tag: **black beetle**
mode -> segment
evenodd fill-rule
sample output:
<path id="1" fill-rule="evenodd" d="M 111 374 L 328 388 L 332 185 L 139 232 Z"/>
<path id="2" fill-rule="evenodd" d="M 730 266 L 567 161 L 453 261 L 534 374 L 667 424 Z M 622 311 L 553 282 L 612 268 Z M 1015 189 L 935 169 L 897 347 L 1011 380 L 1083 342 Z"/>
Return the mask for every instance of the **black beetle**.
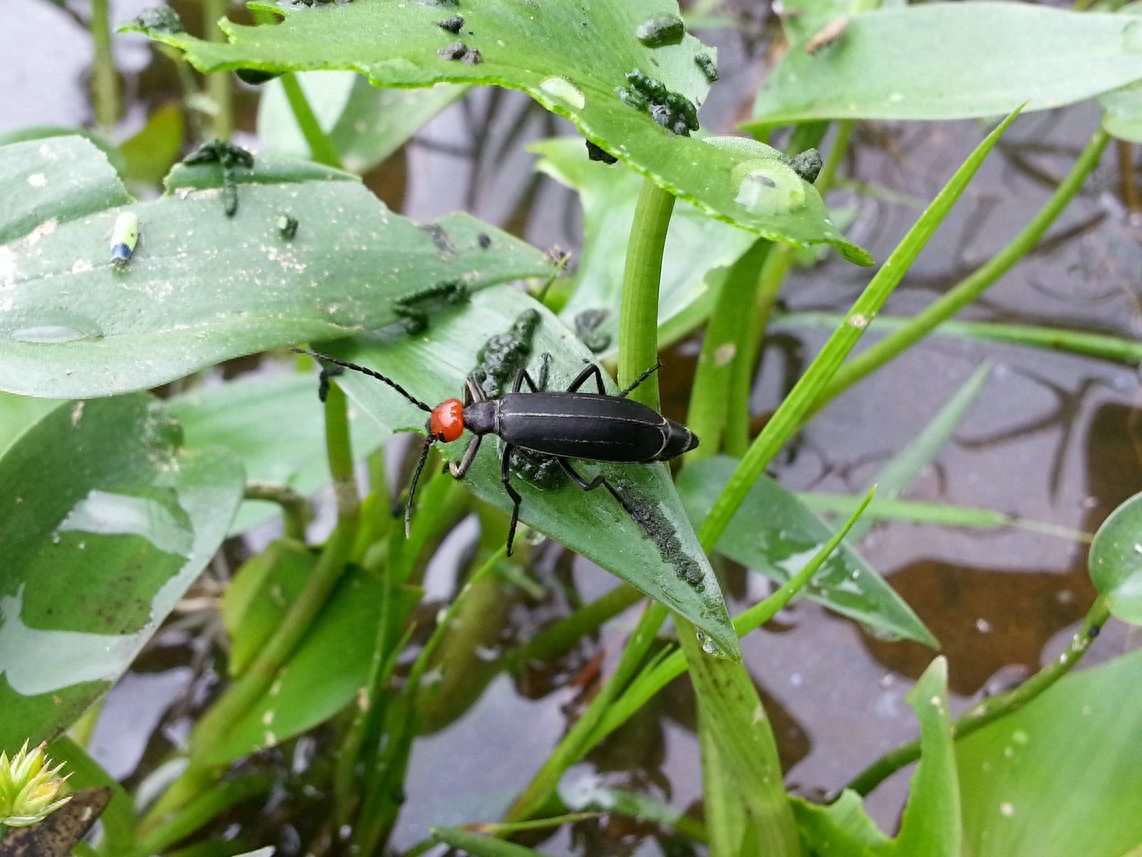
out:
<path id="1" fill-rule="evenodd" d="M 605 392 L 600 368 L 594 364 L 587 365 L 563 392 L 541 392 L 525 368 L 518 371 L 511 392 L 496 400 L 487 399 L 475 378 L 467 378 L 462 399 L 449 399 L 433 408 L 413 396 L 392 380 L 367 367 L 295 347 L 290 350 L 361 373 L 386 383 L 416 406 L 430 414 L 426 427 L 428 434 L 409 488 L 405 519 L 407 535 L 417 483 L 432 444 L 457 440 L 467 428 L 474 436 L 460 460 L 449 463 L 448 469 L 455 479 L 463 479 L 474 460 L 484 435 L 499 435 L 505 445 L 501 455 L 501 480 L 513 504 L 506 551 L 510 557 L 522 498 L 510 482 L 509 460 L 513 446 L 556 459 L 564 472 L 584 491 L 605 487 L 632 517 L 635 512 L 601 474 L 589 482 L 574 469 L 568 459 L 618 463 L 647 463 L 670 460 L 697 447 L 700 440 L 685 426 L 626 396 L 662 365 L 652 366 L 616 396 Z M 579 391 L 593 377 L 598 393 Z"/>

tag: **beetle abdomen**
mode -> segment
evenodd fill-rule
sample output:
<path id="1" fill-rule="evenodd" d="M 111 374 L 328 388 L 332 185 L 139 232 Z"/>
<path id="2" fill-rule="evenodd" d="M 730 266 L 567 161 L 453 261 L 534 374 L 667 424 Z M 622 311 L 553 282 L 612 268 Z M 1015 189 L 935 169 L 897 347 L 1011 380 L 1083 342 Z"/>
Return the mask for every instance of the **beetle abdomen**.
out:
<path id="1" fill-rule="evenodd" d="M 597 461 L 644 462 L 671 459 L 696 446 L 698 441 L 685 427 L 664 417 L 645 405 L 625 398 L 578 393 L 509 393 L 499 402 L 497 432 L 506 443 L 536 452 L 562 457 Z"/>

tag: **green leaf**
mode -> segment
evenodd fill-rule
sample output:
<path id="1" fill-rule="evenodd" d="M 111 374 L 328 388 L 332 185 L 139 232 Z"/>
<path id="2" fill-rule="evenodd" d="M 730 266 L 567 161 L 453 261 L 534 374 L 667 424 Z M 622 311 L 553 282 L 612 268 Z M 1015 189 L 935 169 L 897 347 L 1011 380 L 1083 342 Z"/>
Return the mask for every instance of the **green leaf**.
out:
<path id="1" fill-rule="evenodd" d="M 909 797 L 902 816 L 899 835 L 885 851 L 894 857 L 960 857 L 961 806 L 947 690 L 947 660 L 941 656 L 932 662 L 905 698 L 920 722 L 921 738 L 921 758 L 910 785 Z"/>
<path id="2" fill-rule="evenodd" d="M 628 73 L 638 71 L 664 84 L 675 97 L 690 101 L 689 110 L 703 101 L 710 86 L 698 57 L 712 59 L 715 53 L 687 34 L 678 43 L 652 48 L 640 43 L 635 31 L 651 18 L 678 17 L 678 6 L 668 0 L 564 0 L 558 3 L 530 4 L 502 0 L 457 8 L 424 3 L 374 2 L 271 9 L 286 19 L 273 27 L 245 27 L 222 21 L 229 43 L 204 42 L 187 34 L 142 30 L 155 39 L 185 51 L 188 61 L 203 71 L 243 68 L 272 72 L 329 69 L 358 69 L 379 86 L 422 87 L 442 82 L 504 86 L 524 91 L 548 109 L 572 120 L 586 137 L 643 175 L 711 215 L 773 239 L 798 244 L 827 242 L 858 264 L 872 264 L 866 252 L 846 241 L 833 225 L 816 190 L 799 179 L 797 204 L 791 206 L 742 194 L 792 171 L 778 161 L 760 164 L 750 155 L 710 148 L 696 139 L 672 134 L 651 117 L 644 98 L 641 109 L 620 100 L 619 91 L 629 89 Z M 465 19 L 460 33 L 447 31 L 439 24 L 457 12 Z M 456 60 L 441 56 L 458 43 Z"/>
<path id="3" fill-rule="evenodd" d="M 939 656 L 925 671 L 907 698 L 920 723 L 922 751 L 920 763 L 912 778 L 909 797 L 901 822 L 900 834 L 894 839 L 888 839 L 865 812 L 860 796 L 846 789 L 835 802 L 828 805 L 813 804 L 798 798 L 791 799 L 805 845 L 811 854 L 831 854 L 840 857 L 957 857 L 960 853 L 960 800 L 946 688 L 947 661 Z M 976 851 L 964 851 L 975 856 Z"/>
<path id="4" fill-rule="evenodd" d="M 665 467 L 660 464 L 603 465 L 576 461 L 575 468 L 589 481 L 602 472 L 629 504 L 638 508 L 645 521 L 638 523 L 604 490 L 585 492 L 567 480 L 558 488 L 538 488 L 516 475 L 511 482 L 523 497 L 520 520 L 571 548 L 692 621 L 728 656 L 737 656 L 738 646 L 716 579 L 690 525 Z M 538 321 L 527 362 L 530 375 L 538 380 L 543 354 L 551 354 L 549 390 L 564 389 L 592 356 L 589 351 L 541 305 L 513 288 L 503 287 L 476 293 L 460 312 L 443 313 L 431 323 L 430 337 L 399 337 L 384 343 L 362 339 L 328 349 L 333 355 L 359 362 L 390 377 L 423 402 L 434 404 L 461 394 L 465 378 L 477 368 L 477 353 L 491 337 L 504 336 L 524 313 L 536 312 Z M 387 386 L 357 373 L 345 373 L 336 379 L 357 406 L 390 429 L 423 428 L 426 416 Z M 512 505 L 500 479 L 500 444 L 491 436 L 484 441 L 464 483 L 476 496 L 510 514 Z M 457 443 L 438 445 L 445 457 L 456 461 L 465 450 L 468 436 Z M 430 509 L 421 509 L 415 514 L 432 514 Z"/>
<path id="5" fill-rule="evenodd" d="M 558 138 L 531 145 L 530 150 L 542 156 L 536 168 L 578 191 L 583 208 L 583 248 L 575 279 L 575 289 L 559 316 L 600 354 L 613 355 L 617 347 L 620 300 L 627 243 L 642 182 L 637 174 L 589 160 L 581 142 L 571 138 Z M 752 235 L 704 216 L 692 207 L 676 207 L 672 216 L 663 258 L 658 319 L 660 327 L 680 320 L 673 326 L 678 334 L 694 329 L 704 311 L 710 287 L 706 276 L 719 266 L 729 265 L 756 240 Z M 581 313 L 601 313 L 607 314 L 597 325 L 585 329 Z"/>
<path id="6" fill-rule="evenodd" d="M 802 43 L 794 44 L 758 91 L 751 130 L 823 119 L 933 120 L 1004 115 L 1029 99 L 1027 111 L 1051 109 L 1097 96 L 1142 79 L 1142 23 L 1135 16 L 1063 10 L 1033 4 L 968 2 L 893 6 L 851 16 L 838 40 L 810 55 Z"/>
<path id="7" fill-rule="evenodd" d="M 240 205 L 234 217 L 225 217 L 217 186 L 221 178 L 216 164 L 177 167 L 167 180 L 173 194 L 147 204 L 130 202 L 102 155 L 88 142 L 71 136 L 0 148 L 0 191 L 6 201 L 0 220 L 0 275 L 0 389 L 48 398 L 97 396 L 156 386 L 226 359 L 308 339 L 329 338 L 395 323 L 397 302 L 440 282 L 458 283 L 471 290 L 520 277 L 549 275 L 552 263 L 539 251 L 466 215 L 450 215 L 424 227 L 390 212 L 354 177 L 306 163 L 256 155 L 254 170 L 235 174 Z M 121 268 L 111 264 L 109 239 L 114 221 L 122 210 L 138 215 L 140 236 L 134 256 Z M 296 236 L 288 241 L 279 233 L 278 220 L 286 212 L 301 220 Z"/>
<path id="8" fill-rule="evenodd" d="M 194 450 L 217 446 L 227 447 L 243 461 L 247 481 L 284 485 L 303 495 L 311 495 L 330 483 L 329 465 L 325 457 L 325 429 L 322 411 L 317 405 L 317 381 L 308 373 L 270 377 L 260 374 L 240 377 L 220 385 L 199 388 L 169 400 L 170 410 L 183 426 L 186 448 Z M 377 423 L 352 410 L 349 415 L 354 455 L 360 459 L 381 446 L 389 435 Z M 241 533 L 280 514 L 280 508 L 271 502 L 257 500 L 243 502 L 229 532 Z"/>
<path id="9" fill-rule="evenodd" d="M 180 432 L 163 407 L 147 394 L 136 395 L 63 404 L 38 420 L 0 458 L 0 542 L 5 560 L 0 568 L 0 685 L 0 746 L 9 749 L 56 735 L 116 681 L 217 550 L 242 495 L 241 465 L 222 449 L 187 453 L 179 449 Z"/>
<path id="10" fill-rule="evenodd" d="M 427 89 L 407 90 L 377 89 L 355 72 L 307 72 L 297 74 L 298 82 L 347 170 L 359 175 L 371 169 L 397 150 L 431 118 L 466 94 L 468 87 L 443 84 Z M 265 84 L 258 105 L 258 137 L 276 152 L 306 158 L 311 154 L 287 101 L 281 82 L 276 79 Z"/>
<path id="11" fill-rule="evenodd" d="M 1112 615 L 1132 624 L 1142 624 L 1142 555 L 1139 550 L 1139 544 L 1142 539 L 1142 494 L 1137 494 L 1118 507 L 1099 528 L 1091 547 L 1089 563 L 1091 576 L 1096 588 L 1106 599 Z"/>
<path id="12" fill-rule="evenodd" d="M 957 742 L 956 751 L 962 790 L 965 840 L 964 853 L 979 857 L 1121 857 L 1142 842 L 1142 672 L 1142 651 L 1135 651 L 1098 667 L 1066 676 L 1033 703 Z"/>
<path id="13" fill-rule="evenodd" d="M 378 609 L 386 597 L 383 581 L 354 567 L 345 575 L 324 606 L 317 620 L 276 676 L 273 688 L 229 726 L 223 741 L 203 749 L 198 758 L 205 764 L 223 764 L 295 736 L 330 718 L 353 701 L 367 683 L 376 645 L 377 625 L 385 611 Z M 242 567 L 223 601 L 223 613 L 233 644 L 233 670 L 239 674 L 246 669 L 281 623 L 291 605 L 304 588 L 317 561 L 317 555 L 300 545 L 281 539 Z M 388 652 L 393 648 L 422 592 L 408 588 L 390 605 Z"/>
<path id="14" fill-rule="evenodd" d="M 782 584 L 796 574 L 833 532 L 794 495 L 764 475 L 752 487 L 715 547 L 718 552 Z M 851 547 L 843 543 L 804 590 L 806 596 L 833 610 L 880 631 L 935 647 L 939 644 L 907 604 L 891 588 Z M 738 464 L 735 459 L 722 456 L 697 461 L 682 469 L 677 486 L 692 522 L 702 521 Z"/>

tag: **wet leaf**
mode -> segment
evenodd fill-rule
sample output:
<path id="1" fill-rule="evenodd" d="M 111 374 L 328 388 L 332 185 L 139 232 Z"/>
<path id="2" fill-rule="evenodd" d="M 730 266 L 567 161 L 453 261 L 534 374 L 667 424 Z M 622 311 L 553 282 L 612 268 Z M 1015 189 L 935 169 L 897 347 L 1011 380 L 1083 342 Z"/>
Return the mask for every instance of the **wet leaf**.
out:
<path id="1" fill-rule="evenodd" d="M 1028 706 L 958 741 L 956 751 L 963 796 L 964 852 L 980 857 L 1121 857 L 1137 847 L 1142 835 L 1142 651 L 1134 651 L 1099 667 L 1067 675 Z"/>
<path id="2" fill-rule="evenodd" d="M 1034 4 L 968 2 L 887 7 L 850 16 L 842 32 L 832 43 L 810 54 L 805 49 L 809 37 L 804 29 L 776 68 L 768 75 L 755 100 L 753 130 L 820 119 L 932 120 L 1005 115 L 1028 99 L 1027 111 L 1052 109 L 1094 97 L 1142 79 L 1142 20 L 1128 15 L 1064 10 Z"/>
<path id="3" fill-rule="evenodd" d="M 947 663 L 941 656 L 933 661 L 906 697 L 920 724 L 922 749 L 921 760 L 912 778 L 909 796 L 897 838 L 888 839 L 866 813 L 861 800 L 854 792 L 846 791 L 830 805 L 813 804 L 798 798 L 791 798 L 805 845 L 812 854 L 864 855 L 868 857 L 953 857 L 960 854 L 960 803 L 946 687 Z"/>
<path id="4" fill-rule="evenodd" d="M 222 22 L 229 43 L 203 42 L 187 34 L 150 30 L 153 38 L 185 51 L 188 61 L 203 71 L 246 68 L 267 72 L 340 69 L 360 70 L 377 86 L 422 87 L 442 82 L 503 86 L 523 90 L 549 110 L 572 119 L 587 138 L 640 173 L 709 214 L 764 236 L 796 244 L 829 242 L 858 264 L 872 264 L 866 252 L 846 241 L 834 227 L 816 190 L 799 180 L 796 204 L 749 192 L 788 171 L 779 161 L 760 165 L 748 155 L 713 148 L 685 134 L 674 134 L 651 116 L 670 126 L 703 102 L 709 87 L 708 67 L 716 52 L 685 34 L 678 43 L 649 47 L 638 39 L 638 27 L 653 19 L 678 16 L 677 4 L 663 0 L 571 0 L 545 4 L 500 0 L 461 8 L 425 3 L 379 2 L 267 8 L 286 18 L 278 26 L 253 28 Z M 627 76 L 639 73 L 658 82 L 669 95 L 645 97 Z M 441 26 L 454 12 L 464 19 L 458 31 Z"/>
<path id="5" fill-rule="evenodd" d="M 1119 506 L 1100 527 L 1091 546 L 1089 563 L 1091 578 L 1100 594 L 1106 598 L 1111 613 L 1120 619 L 1135 624 L 1142 624 L 1142 552 L 1139 547 L 1142 542 L 1142 494 L 1138 494 Z"/>
<path id="6" fill-rule="evenodd" d="M 392 651 L 411 611 L 420 600 L 420 590 L 405 589 L 384 609 L 385 588 L 380 579 L 355 568 L 349 570 L 324 606 L 314 624 L 276 676 L 273 688 L 231 724 L 222 743 L 202 748 L 198 757 L 204 764 L 223 764 L 265 747 L 273 746 L 330 718 L 358 698 L 359 691 L 366 686 L 376 646 L 377 624 L 388 610 L 390 632 L 384 651 Z M 302 545 L 280 540 L 243 566 L 235 577 L 223 603 L 223 614 L 233 645 L 232 671 L 237 675 L 244 672 L 279 625 L 311 575 L 318 556 Z"/>
<path id="7" fill-rule="evenodd" d="M 635 207 L 642 183 L 638 175 L 589 160 L 580 139 L 564 138 L 539 142 L 529 148 L 543 156 L 536 168 L 578 191 L 583 208 L 584 244 L 575 277 L 575 290 L 560 315 L 566 324 L 576 330 L 597 355 L 613 355 L 617 349 L 619 308 L 625 258 Z M 669 325 L 673 319 L 684 323 L 675 327 L 680 331 L 693 329 L 701 319 L 710 288 L 706 277 L 713 269 L 730 264 L 755 241 L 752 235 L 706 217 L 692 207 L 676 207 L 672 216 L 664 252 L 659 307 L 659 326 Z"/>
<path id="8" fill-rule="evenodd" d="M 560 486 L 538 488 L 516 475 L 511 481 L 523 497 L 520 520 L 576 551 L 692 621 L 727 655 L 736 656 L 739 649 L 715 576 L 696 539 L 665 467 L 661 464 L 603 465 L 576 461 L 575 468 L 589 481 L 602 472 L 629 505 L 636 507 L 643 520 L 639 524 L 603 489 L 587 493 L 565 479 Z M 477 353 L 490 337 L 506 335 L 523 313 L 535 312 L 538 323 L 526 362 L 533 379 L 539 377 L 543 354 L 551 354 L 549 390 L 563 390 L 591 357 L 590 352 L 542 306 L 516 290 L 504 286 L 474 294 L 469 303 L 432 321 L 429 337 L 398 337 L 385 342 L 363 338 L 322 347 L 335 356 L 363 364 L 388 376 L 424 402 L 434 404 L 461 394 L 465 378 L 477 368 Z M 422 432 L 427 416 L 384 384 L 349 371 L 336 379 L 359 408 L 391 430 L 412 428 Z M 500 479 L 500 444 L 495 436 L 486 438 L 463 484 L 477 496 L 509 514 L 512 506 Z M 456 460 L 464 453 L 470 434 L 457 442 L 437 445 L 445 457 Z M 422 508 L 414 516 L 433 513 Z"/>
<path id="9" fill-rule="evenodd" d="M 180 451 L 180 431 L 162 406 L 146 394 L 62 404 L 29 427 L 0 459 L 0 624 L 0 745 L 6 748 L 50 738 L 69 725 L 118 678 L 212 556 L 222 540 L 242 494 L 242 466 L 223 450 Z"/>
<path id="10" fill-rule="evenodd" d="M 230 380 L 220 385 L 199 388 L 168 400 L 171 411 L 183 426 L 186 449 L 195 450 L 216 446 L 228 447 L 242 462 L 248 482 L 259 482 L 286 486 L 307 497 L 330 483 L 329 466 L 325 454 L 325 430 L 323 413 L 318 404 L 316 379 L 309 373 L 293 373 L 272 378 L 260 373 Z M 354 456 L 361 458 L 378 448 L 389 435 L 373 421 L 352 410 L 349 415 Z M 230 529 L 231 534 L 243 532 L 280 514 L 280 508 L 267 500 L 244 501 Z"/>
<path id="11" fill-rule="evenodd" d="M 346 169 L 360 175 L 373 168 L 403 145 L 432 117 L 464 96 L 469 87 L 442 84 L 425 90 L 379 89 L 354 72 L 298 73 L 298 81 Z M 258 135 L 274 152 L 309 158 L 309 148 L 298 126 L 279 81 L 273 79 L 264 87 L 258 105 Z"/>
<path id="12" fill-rule="evenodd" d="M 253 170 L 234 170 L 239 206 L 233 218 L 224 214 L 218 165 L 178 166 L 167 179 L 171 195 L 150 203 L 131 203 L 102 155 L 87 141 L 72 136 L 0 147 L 0 192 L 6 201 L 0 220 L 0 314 L 0 389 L 41 397 L 99 396 L 160 385 L 225 359 L 305 340 L 336 337 L 397 322 L 399 300 L 438 283 L 455 283 L 471 290 L 520 277 L 550 275 L 552 263 L 539 251 L 466 215 L 450 215 L 424 227 L 390 212 L 354 177 L 303 162 L 258 155 Z M 111 264 L 109 238 L 117 217 L 124 209 L 138 215 L 140 235 L 135 255 L 122 267 Z M 279 233 L 279 217 L 292 213 L 301 223 L 290 241 Z"/>
<path id="13" fill-rule="evenodd" d="M 794 495 L 764 475 L 754 485 L 716 545 L 716 551 L 784 585 L 832 535 L 832 531 Z M 891 588 L 849 545 L 841 544 L 803 592 L 806 597 L 881 632 L 937 647 L 937 641 L 905 602 Z M 697 461 L 682 469 L 677 486 L 692 522 L 702 521 L 737 465 L 736 459 L 720 456 Z"/>

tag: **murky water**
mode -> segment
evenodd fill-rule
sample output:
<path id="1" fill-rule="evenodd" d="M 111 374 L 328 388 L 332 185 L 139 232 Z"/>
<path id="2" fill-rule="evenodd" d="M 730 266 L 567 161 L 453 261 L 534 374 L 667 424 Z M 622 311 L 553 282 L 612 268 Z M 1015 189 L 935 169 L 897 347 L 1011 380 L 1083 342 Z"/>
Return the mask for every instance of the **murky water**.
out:
<path id="1" fill-rule="evenodd" d="M 783 484 L 794 489 L 863 493 L 881 466 L 917 434 L 985 359 L 994 365 L 983 394 L 950 443 L 910 489 L 907 498 L 1000 510 L 1056 527 L 1093 531 L 1114 506 L 1142 488 L 1142 392 L 1136 367 L 1034 349 L 943 336 L 931 339 L 831 404 L 772 469 Z M 859 545 L 864 556 L 891 581 L 946 646 L 955 710 L 1032 672 L 1062 646 L 1093 597 L 1081 544 L 1027 530 L 971 531 L 904 524 L 880 524 Z M 884 642 L 806 602 L 799 602 L 742 643 L 747 663 L 763 692 L 793 784 L 810 794 L 837 789 L 882 752 L 916 734 L 904 696 L 933 653 L 913 644 Z M 608 625 L 596 649 L 585 647 L 545 674 L 495 678 L 465 714 L 416 744 L 406 785 L 407 801 L 392 844 L 403 849 L 422 839 L 426 826 L 495 818 L 556 744 L 583 689 L 570 680 L 600 651 L 605 669 L 637 617 L 631 612 Z M 461 207 L 521 233 L 538 246 L 577 247 L 581 239 L 576 201 L 569 192 L 530 171 L 523 143 L 570 128 L 515 94 L 482 91 L 430 122 L 407 149 L 408 183 L 385 198 L 404 198 L 404 213 L 423 221 Z M 1109 149 L 1099 172 L 1034 252 L 962 317 L 1034 323 L 1137 337 L 1142 330 L 1142 222 L 1120 206 L 1114 150 Z M 894 295 L 885 314 L 906 315 L 920 309 L 1005 245 L 1041 206 L 1097 125 L 1096 110 L 1082 107 L 1020 118 Z M 848 236 L 883 259 L 937 191 L 982 135 L 975 122 L 932 126 L 872 123 L 859 129 L 847 169 L 877 195 L 839 187 L 828 201 L 859 212 Z M 83 30 L 68 13 L 39 0 L 4 0 L 0 19 L 0 132 L 35 125 L 82 125 L 91 121 L 83 77 L 92 52 Z M 569 777 L 635 787 L 683 809 L 701 798 L 692 697 L 677 683 Z M 198 698 L 211 675 L 201 640 L 120 684 L 107 703 L 92 750 L 117 774 L 129 773 L 166 706 Z M 559 590 L 572 589 L 586 602 L 614 585 L 609 575 L 550 548 L 537 576 L 555 595 L 549 604 L 513 604 L 506 637 L 518 639 L 571 609 Z M 870 275 L 832 255 L 823 265 L 793 273 L 781 293 L 785 312 L 846 310 Z M 745 113 L 758 62 L 738 35 L 723 32 L 709 37 L 721 47 L 723 76 L 701 116 L 706 129 L 726 134 Z M 829 331 L 777 322 L 755 389 L 756 412 L 772 411 L 787 388 L 788 374 L 810 359 Z M 630 832 L 616 822 L 585 826 L 543 845 L 551 853 L 599 853 L 601 839 Z M 907 779 L 900 774 L 871 798 L 870 807 L 885 826 L 893 825 Z M 760 577 L 735 571 L 726 579 L 733 612 L 769 591 Z M 1129 646 L 1126 630 L 1111 622 L 1088 656 L 1093 663 Z M 139 73 L 152 56 L 135 40 L 124 40 L 123 68 Z M 559 77 L 543 84 L 550 98 L 575 103 L 583 94 Z M 180 713 L 150 743 L 154 752 L 186 730 Z M 136 125 L 150 96 L 140 94 L 124 127 Z M 116 3 L 114 22 L 134 16 L 135 4 Z M 742 193 L 772 190 L 744 176 Z M 429 582 L 445 593 L 450 585 L 446 572 Z M 440 789 L 440 766 L 447 765 L 449 789 Z M 187 657 L 199 673 L 169 663 Z M 685 343 L 674 366 L 695 351 Z"/>

